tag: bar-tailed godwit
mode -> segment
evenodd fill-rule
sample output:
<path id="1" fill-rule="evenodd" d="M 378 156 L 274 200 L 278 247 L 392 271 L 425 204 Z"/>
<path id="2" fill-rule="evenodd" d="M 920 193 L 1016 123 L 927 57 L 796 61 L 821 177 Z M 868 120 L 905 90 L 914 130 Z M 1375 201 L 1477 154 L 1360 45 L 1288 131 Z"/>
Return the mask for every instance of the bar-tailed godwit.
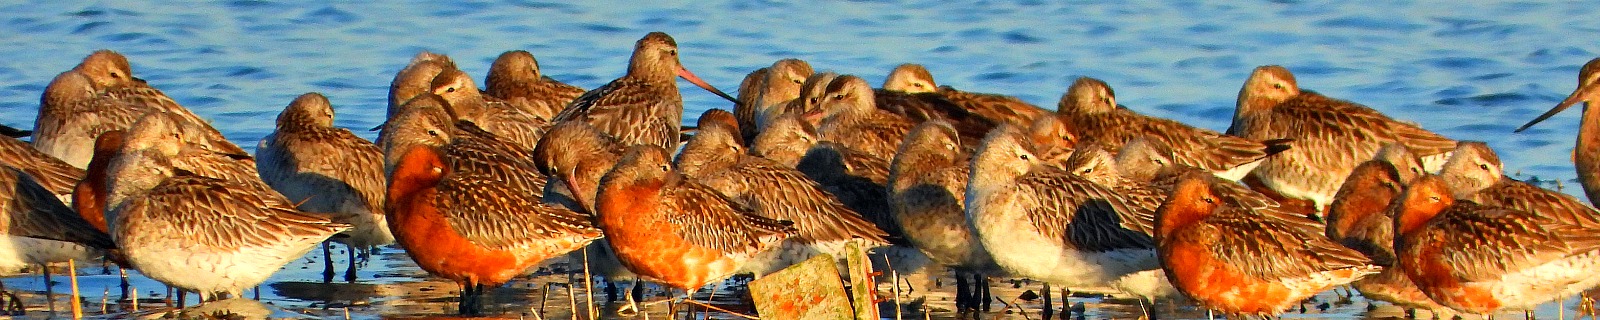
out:
<path id="1" fill-rule="evenodd" d="M 395 142 L 385 151 L 394 162 L 389 177 L 387 211 L 389 226 L 397 241 L 424 271 L 455 281 L 462 286 L 461 314 L 476 314 L 482 312 L 484 290 L 503 284 L 544 260 L 579 249 L 601 236 L 589 216 L 566 209 L 543 205 L 538 198 L 544 186 L 527 151 L 465 121 L 455 122 L 443 113 L 443 107 L 408 108 L 384 126 Z M 443 98 L 424 93 L 407 104 L 443 104 Z M 426 113 L 413 117 L 407 113 Z"/>
<path id="2" fill-rule="evenodd" d="M 1556 106 L 1516 130 L 1520 132 L 1576 104 L 1583 103 L 1584 105 L 1572 159 L 1580 182 L 1590 203 L 1600 203 L 1600 111 L 1595 111 L 1600 103 L 1600 58 L 1595 58 L 1586 63 L 1580 70 L 1577 88 L 1566 98 Z"/>
<path id="3" fill-rule="evenodd" d="M 536 59 L 531 53 L 523 50 L 514 50 L 503 53 L 493 62 L 485 79 L 485 94 L 504 100 L 533 117 L 550 120 L 568 104 L 587 90 L 567 84 L 543 75 Z"/>
<path id="4" fill-rule="evenodd" d="M 1234 183 L 1201 174 L 1191 174 L 1181 180 L 1157 212 L 1156 233 L 1162 268 L 1178 290 L 1205 308 L 1230 315 L 1273 316 L 1317 293 L 1381 271 L 1369 259 L 1326 238 L 1316 226 L 1298 221 L 1299 215 L 1267 212 L 1276 209 L 1271 207 L 1251 207 L 1216 191 L 1215 185 Z"/>
<path id="5" fill-rule="evenodd" d="M 1238 181 L 1270 155 L 1290 147 L 1280 140 L 1275 140 L 1268 143 L 1231 136 L 1205 129 L 1193 127 L 1176 121 L 1148 116 L 1118 107 L 1112 89 L 1101 80 L 1081 76 L 1071 85 L 1058 104 L 1058 114 L 1077 135 L 1091 141 L 1105 140 L 1111 150 L 1117 150 L 1128 141 L 1140 136 L 1158 140 L 1173 147 L 1174 159 L 1177 163 L 1209 170 L 1226 179 Z"/>
<path id="6" fill-rule="evenodd" d="M 333 221 L 349 224 L 353 227 L 344 233 L 348 236 L 336 240 L 351 246 L 345 280 L 355 281 L 356 253 L 395 241 L 385 218 L 383 207 L 385 199 L 386 183 L 383 168 L 384 152 L 371 142 L 357 136 L 349 130 L 333 126 L 334 111 L 328 99 L 319 93 L 306 93 L 293 100 L 278 116 L 275 131 L 261 140 L 256 153 L 256 167 L 263 181 L 292 201 L 297 201 L 299 210 L 330 214 Z M 328 247 L 324 244 L 324 280 L 332 280 L 333 272 Z"/>
<path id="7" fill-rule="evenodd" d="M 199 292 L 204 300 L 237 295 L 243 290 L 258 285 L 288 262 L 298 258 L 332 235 L 347 230 L 350 226 L 296 210 L 293 204 L 277 193 L 257 188 L 239 180 L 201 176 L 175 166 L 175 160 L 186 147 L 184 129 L 176 120 L 153 112 L 141 118 L 127 135 L 126 142 L 108 168 L 106 219 L 110 224 L 111 233 L 129 264 L 146 276 L 174 287 Z"/>
<path id="8" fill-rule="evenodd" d="M 551 122 L 578 121 L 588 123 L 603 132 L 616 138 L 625 145 L 646 144 L 660 146 L 666 149 L 677 149 L 684 105 L 674 78 L 681 77 L 695 85 L 731 101 L 738 101 L 705 82 L 682 66 L 678 54 L 678 45 L 671 36 L 660 32 L 653 32 L 637 41 L 626 75 L 598 88 L 589 91 L 575 100 L 554 118 Z"/>
<path id="9" fill-rule="evenodd" d="M 1417 125 L 1393 119 L 1371 108 L 1351 102 L 1332 98 L 1307 90 L 1301 90 L 1292 74 L 1285 67 L 1270 65 L 1256 68 L 1241 89 L 1233 122 L 1227 133 L 1252 140 L 1293 139 L 1293 147 L 1264 161 L 1251 175 L 1257 177 L 1268 187 L 1287 197 L 1312 200 L 1318 212 L 1330 203 L 1342 182 L 1359 163 L 1371 158 L 1386 143 L 1402 143 L 1420 158 L 1428 169 L 1436 170 L 1454 147 L 1455 141 L 1426 130 Z"/>
<path id="10" fill-rule="evenodd" d="M 752 257 L 797 233 L 790 223 L 758 216 L 708 187 L 686 178 L 676 172 L 665 149 L 651 145 L 636 145 L 629 148 L 615 167 L 602 178 L 596 203 L 598 223 L 622 264 L 645 279 L 688 291 L 688 298 L 705 285 L 731 276 Z"/>
<path id="11" fill-rule="evenodd" d="M 1445 179 L 1431 175 L 1418 178 L 1400 197 L 1401 204 L 1394 223 L 1396 238 L 1394 245 L 1398 267 L 1428 296 L 1438 303 L 1464 313 L 1487 315 L 1504 310 L 1530 310 L 1540 304 L 1575 294 L 1600 284 L 1600 278 L 1592 276 L 1600 269 L 1600 234 L 1593 225 L 1579 225 L 1547 217 L 1549 213 L 1480 205 L 1470 201 L 1456 201 Z"/>

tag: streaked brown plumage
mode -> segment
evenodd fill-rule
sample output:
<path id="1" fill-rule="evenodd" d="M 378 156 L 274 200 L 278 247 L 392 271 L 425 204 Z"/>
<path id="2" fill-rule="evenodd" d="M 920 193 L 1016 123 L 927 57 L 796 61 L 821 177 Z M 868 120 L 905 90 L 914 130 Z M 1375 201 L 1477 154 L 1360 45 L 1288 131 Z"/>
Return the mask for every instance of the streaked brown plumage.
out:
<path id="1" fill-rule="evenodd" d="M 787 167 L 767 159 L 746 154 L 728 125 L 701 126 L 699 133 L 687 143 L 677 159 L 679 170 L 684 176 L 709 187 L 734 201 L 752 209 L 753 214 L 773 219 L 791 221 L 798 232 L 793 240 L 818 252 L 838 257 L 844 257 L 846 243 L 857 242 L 865 248 L 888 245 L 887 234 L 839 201 L 835 196 L 794 168 Z M 800 261 L 809 256 L 804 254 L 791 257 L 779 257 L 761 267 L 751 269 L 758 274 L 766 274 Z"/>
<path id="2" fill-rule="evenodd" d="M 824 141 L 832 141 L 869 154 L 878 155 L 892 155 L 903 137 L 916 123 L 904 117 L 877 109 L 873 97 L 873 91 L 864 79 L 850 75 L 844 75 L 837 78 L 828 85 L 825 95 L 818 110 L 806 114 L 807 118 L 820 118 L 818 129 L 820 138 Z"/>
<path id="3" fill-rule="evenodd" d="M 333 221 L 353 226 L 340 241 L 351 246 L 351 260 L 346 279 L 354 280 L 355 252 L 394 242 L 384 211 L 386 180 L 383 169 L 384 154 L 377 146 L 346 129 L 333 126 L 334 111 L 328 99 L 319 93 L 305 93 L 294 100 L 278 115 L 276 130 L 261 141 L 257 149 L 257 169 L 263 181 L 292 201 L 296 201 L 298 209 L 307 212 L 327 213 Z M 331 268 L 325 275 L 332 277 Z"/>
<path id="4" fill-rule="evenodd" d="M 576 122 L 558 124 L 549 131 L 532 153 L 536 167 L 551 179 L 558 180 L 567 185 L 567 189 L 575 193 L 571 196 L 589 212 L 594 212 L 594 202 L 601 177 L 612 168 L 621 157 L 627 146 L 604 134 L 586 123 Z"/>
<path id="5" fill-rule="evenodd" d="M 889 161 L 834 141 L 820 141 L 814 129 L 798 114 L 787 114 L 779 118 L 773 127 L 766 128 L 757 138 L 758 142 L 753 150 L 755 155 L 768 158 L 781 165 L 793 167 L 821 185 L 849 208 L 875 224 L 879 228 L 895 238 L 904 238 L 903 233 L 891 216 L 886 188 L 889 168 Z M 892 155 L 893 151 L 881 154 Z"/>
<path id="6" fill-rule="evenodd" d="M 774 219 L 792 221 L 800 232 L 798 237 L 804 241 L 834 241 L 862 238 L 870 243 L 887 244 L 885 234 L 837 201 L 834 197 L 800 172 L 767 159 L 745 154 L 725 125 L 705 127 L 684 149 L 676 163 L 693 163 L 699 167 L 692 171 L 679 164 L 680 173 L 708 186 L 733 199 L 755 209 L 754 213 Z"/>
<path id="7" fill-rule="evenodd" d="M 1004 125 L 988 136 L 973 159 L 965 200 L 967 217 L 984 245 L 998 264 L 1010 273 L 1070 287 L 1104 285 L 1130 274 L 1157 268 L 1153 241 L 1150 236 L 1154 220 L 1151 210 L 1129 202 L 1115 191 L 1063 170 L 1043 165 L 1034 153 L 1027 135 L 1015 126 Z"/>
<path id="8" fill-rule="evenodd" d="M 736 97 L 738 101 L 734 107 L 734 111 L 742 125 L 746 125 L 753 128 L 754 127 L 757 110 L 755 104 L 757 99 L 761 97 L 761 93 L 765 86 L 764 82 L 769 71 L 768 67 L 762 67 L 748 73 L 741 81 Z"/>
<path id="9" fill-rule="evenodd" d="M 1292 73 L 1280 66 L 1264 66 L 1256 68 L 1241 90 L 1233 123 L 1227 133 L 1252 140 L 1293 139 L 1293 147 L 1266 160 L 1250 175 L 1259 177 L 1266 186 L 1288 197 L 1312 200 L 1319 210 L 1329 204 L 1341 183 L 1359 163 L 1371 157 L 1386 143 L 1401 143 L 1418 155 L 1429 168 L 1434 168 L 1455 145 L 1454 141 L 1423 129 L 1416 125 L 1395 120 L 1368 107 L 1351 102 L 1327 97 L 1298 87 Z"/>
<path id="10" fill-rule="evenodd" d="M 0 137 L 0 162 L 21 170 L 65 203 L 70 203 L 70 197 L 77 183 L 85 177 L 85 170 L 66 163 L 59 159 L 44 153 L 34 148 L 27 143 L 10 137 Z"/>
<path id="11" fill-rule="evenodd" d="M 409 106 L 385 125 L 385 131 L 393 131 L 394 142 L 385 152 L 399 163 L 391 163 L 388 210 L 390 227 L 397 241 L 425 271 L 456 281 L 465 288 L 461 312 L 476 313 L 483 288 L 497 286 L 521 274 L 528 268 L 544 260 L 581 248 L 600 236 L 589 216 L 569 210 L 543 205 L 540 200 L 545 184 L 526 149 L 479 128 L 470 121 L 452 121 L 443 112 L 443 98 L 424 93 L 407 104 L 426 104 L 422 107 Z M 414 117 L 407 113 L 426 113 Z"/>
<path id="12" fill-rule="evenodd" d="M 839 75 L 833 72 L 822 72 L 810 74 L 803 82 L 798 96 L 793 99 L 783 102 L 779 102 L 757 110 L 755 117 L 756 125 L 759 131 L 766 131 L 766 127 L 777 118 L 789 114 L 803 115 L 810 114 L 820 109 L 824 97 L 828 94 L 827 88 Z M 802 118 L 815 127 L 820 118 L 806 118 Z"/>
<path id="13" fill-rule="evenodd" d="M 751 144 L 750 150 L 751 154 L 767 158 L 790 167 L 795 167 L 805 155 L 810 148 L 818 143 L 816 128 L 809 123 L 802 120 L 800 114 L 786 114 L 770 122 L 766 128 L 756 135 Z"/>
<path id="14" fill-rule="evenodd" d="M 1138 114 L 1130 110 L 1118 108 L 1112 89 L 1101 80 L 1080 76 L 1061 98 L 1057 111 L 1061 118 L 1073 132 L 1087 140 L 1105 140 L 1111 150 L 1119 149 L 1129 140 L 1142 136 L 1173 146 L 1173 159 L 1179 164 L 1197 167 L 1211 171 L 1229 180 L 1239 180 L 1265 158 L 1285 148 L 1282 141 L 1274 141 L 1266 143 L 1245 139 L 1191 126 L 1175 121 Z"/>
<path id="15" fill-rule="evenodd" d="M 969 226 L 964 211 L 970 153 L 962 151 L 959 135 L 950 124 L 941 120 L 932 120 L 919 125 L 911 131 L 902 143 L 891 164 L 889 176 L 889 200 L 895 222 L 903 231 L 907 240 L 937 264 L 973 271 L 990 272 L 999 270 Z"/>
<path id="16" fill-rule="evenodd" d="M 1023 101 L 1015 97 L 997 94 L 968 92 L 955 89 L 949 86 L 938 86 L 930 73 L 923 66 L 916 64 L 901 64 L 891 71 L 884 84 L 883 90 L 910 93 L 933 93 L 969 112 L 978 116 L 998 123 L 1002 122 L 1020 126 L 1027 126 L 1040 116 L 1051 114 L 1049 111 Z"/>
<path id="17" fill-rule="evenodd" d="M 422 51 L 415 55 L 408 65 L 398 71 L 390 86 L 386 118 L 393 118 L 408 101 L 423 93 L 433 91 L 431 83 L 435 77 L 445 70 L 457 68 L 455 63 L 447 56 L 426 51 Z"/>
<path id="18" fill-rule="evenodd" d="M 1600 234 L 1593 225 L 1577 225 L 1551 218 L 1549 213 L 1481 205 L 1470 201 L 1455 201 L 1445 180 L 1436 176 L 1425 176 L 1416 180 L 1401 196 L 1394 226 L 1397 237 L 1394 244 L 1399 268 L 1428 296 L 1440 304 L 1465 313 L 1490 314 L 1503 310 L 1529 310 L 1536 305 L 1574 294 L 1600 284 L 1600 279 L 1593 276 L 1600 268 Z"/>
<path id="19" fill-rule="evenodd" d="M 601 179 L 597 203 L 598 223 L 622 263 L 643 278 L 688 291 L 690 297 L 703 285 L 729 277 L 753 256 L 797 232 L 787 223 L 757 216 L 708 187 L 685 178 L 673 170 L 666 150 L 652 145 L 636 145 L 629 148 L 617 165 Z M 674 252 L 664 256 L 659 252 Z"/>
<path id="20" fill-rule="evenodd" d="M 1388 266 L 1393 265 L 1393 214 L 1390 204 L 1399 197 L 1405 186 L 1421 174 L 1419 160 L 1402 145 L 1390 143 L 1375 158 L 1362 163 L 1347 177 L 1325 215 L 1326 228 L 1324 234 L 1343 245 L 1360 252 L 1372 259 L 1377 265 Z"/>
<path id="21" fill-rule="evenodd" d="M 1320 228 L 1309 228 L 1289 215 L 1262 212 L 1276 208 L 1251 206 L 1230 198 L 1227 193 L 1214 191 L 1217 185 L 1235 183 L 1200 174 L 1191 174 L 1179 182 L 1164 204 L 1157 210 L 1156 235 L 1163 268 L 1180 292 L 1194 300 L 1202 307 L 1231 315 L 1276 315 L 1316 293 L 1379 272 L 1380 268 L 1356 251 L 1340 246 L 1324 237 Z"/>
<path id="22" fill-rule="evenodd" d="M 106 131 L 126 129 L 147 112 L 165 112 L 199 129 L 194 136 L 203 138 L 203 144 L 219 152 L 247 156 L 243 150 L 230 142 L 207 122 L 140 79 L 133 77 L 126 57 L 110 50 L 100 50 L 88 56 L 76 67 L 57 76 L 45 90 L 40 102 L 40 111 L 36 119 L 33 146 L 41 151 L 79 168 L 85 168 L 92 155 L 92 145 L 95 138 Z"/>
<path id="23" fill-rule="evenodd" d="M 386 176 L 394 175 L 394 166 L 406 152 L 416 146 L 425 146 L 437 149 L 450 145 L 479 146 L 489 151 L 465 147 L 448 150 L 454 152 L 478 152 L 482 154 L 462 155 L 446 155 L 446 159 L 479 159 L 483 161 L 461 163 L 451 160 L 452 171 L 470 170 L 494 177 L 498 183 L 511 190 L 520 190 L 536 197 L 541 194 L 546 181 L 531 165 L 526 168 L 498 164 L 502 162 L 516 164 L 532 159 L 531 152 L 517 144 L 490 133 L 471 122 L 452 119 L 446 112 L 447 102 L 441 97 L 426 92 L 408 102 L 396 116 L 385 124 L 382 132 L 387 138 L 382 146 L 385 157 Z M 480 165 L 476 167 L 461 167 L 475 164 Z"/>
<path id="24" fill-rule="evenodd" d="M 937 91 L 938 87 L 931 74 L 925 67 L 919 64 L 907 63 L 897 66 L 889 72 L 882 87 L 883 90 L 910 93 L 928 93 Z"/>
<path id="25" fill-rule="evenodd" d="M 674 76 L 682 77 L 692 83 L 736 103 L 738 101 L 707 84 L 682 66 L 678 58 L 677 43 L 665 33 L 653 32 L 640 39 L 636 44 L 626 75 L 598 88 L 589 91 L 575 100 L 553 119 L 553 123 L 568 121 L 579 121 L 587 123 L 604 133 L 615 137 L 625 145 L 646 144 L 660 146 L 666 149 L 674 149 L 678 146 L 683 110 L 683 104 Z"/>
<path id="26" fill-rule="evenodd" d="M 466 73 L 457 69 L 446 69 L 433 79 L 431 83 L 432 93 L 444 98 L 447 103 L 446 107 L 453 110 L 452 114 L 459 120 L 471 121 L 484 130 L 511 141 L 525 149 L 531 149 L 541 137 L 546 126 L 545 120 L 501 100 L 489 100 L 484 96 Z"/>
<path id="27" fill-rule="evenodd" d="M 243 289 L 259 284 L 289 261 L 299 258 L 321 241 L 350 227 L 295 210 L 293 203 L 277 193 L 251 185 L 249 180 L 201 176 L 179 163 L 194 147 L 186 145 L 192 130 L 161 114 L 149 114 L 139 120 L 127 135 L 126 143 L 108 167 L 107 219 L 113 236 L 129 263 L 147 276 L 172 286 L 198 292 L 211 297 L 221 294 L 237 296 Z"/>
<path id="28" fill-rule="evenodd" d="M 1600 212 L 1572 196 L 1542 188 L 1504 176 L 1503 167 L 1494 151 L 1483 142 L 1473 141 L 1461 141 L 1439 173 L 1439 177 L 1449 185 L 1454 198 L 1471 201 L 1482 205 L 1530 212 L 1564 223 L 1587 226 L 1600 226 Z"/>
<path id="29" fill-rule="evenodd" d="M 108 249 L 116 247 L 110 236 L 87 221 L 62 202 L 56 195 L 41 184 L 29 174 L 8 162 L 0 161 L 0 186 L 5 186 L 0 191 L 0 218 L 0 232 L 7 236 L 22 237 L 71 242 L 99 249 Z M 34 248 L 16 248 L 20 250 L 28 250 Z M 14 264 L 9 261 L 0 265 Z"/>
<path id="30" fill-rule="evenodd" d="M 745 95 L 745 90 L 752 90 L 748 100 L 741 98 L 741 103 L 749 106 L 736 106 L 734 112 L 738 117 L 740 126 L 744 131 L 743 140 L 748 142 L 752 140 L 757 132 L 758 123 L 763 123 L 785 112 L 783 109 L 801 96 L 806 82 L 814 73 L 812 67 L 803 60 L 790 58 L 776 61 L 770 66 L 751 73 L 760 78 L 752 80 L 749 89 L 741 88 L 741 96 Z M 819 85 L 826 85 L 825 81 Z"/>
<path id="31" fill-rule="evenodd" d="M 1163 190 L 1147 183 L 1136 181 L 1123 176 L 1118 169 L 1116 156 L 1111 151 L 1108 145 L 1101 143 L 1094 143 L 1074 151 L 1061 164 L 1065 171 L 1115 191 L 1129 204 L 1141 207 L 1153 212 L 1166 198 L 1170 190 Z"/>
<path id="32" fill-rule="evenodd" d="M 485 79 L 485 90 L 487 95 L 503 100 L 530 116 L 545 120 L 552 119 L 571 102 L 586 91 L 582 88 L 566 84 L 543 75 L 536 59 L 531 53 L 523 50 L 514 50 L 503 53 L 493 62 Z"/>

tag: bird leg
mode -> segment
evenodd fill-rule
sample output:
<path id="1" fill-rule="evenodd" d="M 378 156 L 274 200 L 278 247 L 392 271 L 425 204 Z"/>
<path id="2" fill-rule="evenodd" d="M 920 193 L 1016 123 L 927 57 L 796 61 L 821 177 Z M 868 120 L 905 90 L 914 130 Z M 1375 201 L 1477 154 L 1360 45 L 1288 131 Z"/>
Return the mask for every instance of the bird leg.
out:
<path id="1" fill-rule="evenodd" d="M 969 291 L 967 279 L 960 271 L 956 271 L 956 307 L 959 313 L 965 313 L 969 308 L 974 307 L 971 305 L 972 299 L 971 294 Z"/>
<path id="2" fill-rule="evenodd" d="M 1043 282 L 1042 296 L 1043 300 L 1042 315 L 1043 313 L 1042 319 L 1047 319 L 1051 318 L 1054 312 L 1053 309 L 1053 305 L 1051 295 L 1052 291 L 1048 282 Z"/>
<path id="3" fill-rule="evenodd" d="M 331 258 L 331 251 L 329 241 L 324 241 L 321 245 L 324 258 L 323 283 L 331 283 L 334 276 L 333 265 Z"/>
<path id="4" fill-rule="evenodd" d="M 358 277 L 357 271 L 357 251 L 355 247 L 351 246 L 347 246 L 348 260 L 348 267 L 345 274 L 345 279 L 347 283 L 354 283 Z"/>

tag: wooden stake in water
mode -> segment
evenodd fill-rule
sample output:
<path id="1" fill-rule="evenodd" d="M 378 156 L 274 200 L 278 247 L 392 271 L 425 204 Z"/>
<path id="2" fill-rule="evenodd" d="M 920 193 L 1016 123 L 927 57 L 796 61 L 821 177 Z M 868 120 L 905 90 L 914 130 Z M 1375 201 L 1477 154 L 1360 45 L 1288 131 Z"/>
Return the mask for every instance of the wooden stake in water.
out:
<path id="1" fill-rule="evenodd" d="M 136 287 L 130 287 L 131 300 L 131 309 L 134 313 L 139 311 L 139 306 L 138 291 Z"/>
<path id="2" fill-rule="evenodd" d="M 75 259 L 68 259 L 69 267 L 68 271 L 71 288 L 71 308 L 73 319 L 80 319 L 83 317 L 80 299 L 80 291 L 76 274 Z"/>
<path id="3" fill-rule="evenodd" d="M 598 319 L 598 308 L 594 305 L 593 288 L 593 284 L 592 277 L 589 265 L 589 258 L 587 254 L 587 249 L 585 248 L 582 254 L 583 261 L 584 283 L 587 304 L 586 309 L 589 320 Z"/>

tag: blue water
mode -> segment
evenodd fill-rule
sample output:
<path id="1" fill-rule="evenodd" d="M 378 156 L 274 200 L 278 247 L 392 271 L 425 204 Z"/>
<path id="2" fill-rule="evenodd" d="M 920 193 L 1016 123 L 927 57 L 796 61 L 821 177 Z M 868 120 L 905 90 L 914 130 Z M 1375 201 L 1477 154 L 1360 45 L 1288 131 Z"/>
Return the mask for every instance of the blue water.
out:
<path id="1" fill-rule="evenodd" d="M 1594 3 L 1470 2 L 1424 2 L 1366 3 L 1302 1 L 1232 4 L 1138 1 L 1131 3 L 947 3 L 943 1 L 870 1 L 803 4 L 744 1 L 639 4 L 628 2 L 549 3 L 532 1 L 378 4 L 277 3 L 236 1 L 175 5 L 152 2 L 83 5 L 41 1 L 0 5 L 0 109 L 0 124 L 31 128 L 40 93 L 51 78 L 97 48 L 116 49 L 129 57 L 137 74 L 218 126 L 229 138 L 248 149 L 272 129 L 274 116 L 294 97 L 308 91 L 322 92 L 334 102 L 340 127 L 369 128 L 381 122 L 388 84 L 394 73 L 421 49 L 449 54 L 469 73 L 482 76 L 492 59 L 505 50 L 524 49 L 536 54 L 546 75 L 584 87 L 596 87 L 622 74 L 633 42 L 649 31 L 667 31 L 680 43 L 683 65 L 731 93 L 745 73 L 781 58 L 804 58 L 818 69 L 857 74 L 876 84 L 895 65 L 911 61 L 927 65 L 940 83 L 966 90 L 1010 94 L 1049 108 L 1074 78 L 1085 75 L 1104 79 L 1117 90 L 1119 102 L 1141 112 L 1218 130 L 1227 126 L 1238 89 L 1253 66 L 1280 63 L 1295 72 L 1302 87 L 1365 104 L 1453 138 L 1488 141 L 1516 177 L 1563 181 L 1568 193 L 1578 194 L 1569 158 L 1578 115 L 1571 111 L 1520 135 L 1510 131 L 1557 102 L 1574 88 L 1577 68 L 1598 54 Z M 701 110 L 730 106 L 709 93 L 686 89 L 687 123 Z"/>

